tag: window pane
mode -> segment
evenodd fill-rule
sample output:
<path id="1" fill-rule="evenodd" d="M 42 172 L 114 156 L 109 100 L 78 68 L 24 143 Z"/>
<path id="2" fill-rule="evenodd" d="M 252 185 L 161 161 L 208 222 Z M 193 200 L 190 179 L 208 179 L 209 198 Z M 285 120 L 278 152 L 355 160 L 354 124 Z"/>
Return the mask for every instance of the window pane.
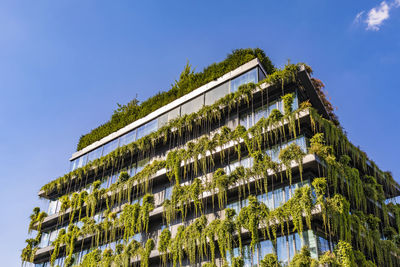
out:
<path id="1" fill-rule="evenodd" d="M 158 118 L 158 128 L 160 128 L 166 124 L 167 124 L 168 120 L 168 113 L 166 113 L 164 114 L 159 117 Z"/>
<path id="2" fill-rule="evenodd" d="M 129 132 L 124 135 L 120 138 L 120 146 L 123 146 L 131 143 L 135 141 L 136 139 L 136 130 L 133 130 Z"/>
<path id="3" fill-rule="evenodd" d="M 149 162 L 149 158 L 148 158 L 138 161 L 136 172 L 137 173 L 141 171 L 148 163 Z"/>
<path id="4" fill-rule="evenodd" d="M 128 170 L 128 173 L 130 176 L 131 177 L 135 175 L 136 173 L 136 168 L 137 164 L 135 161 L 135 164 L 134 162 Z"/>
<path id="5" fill-rule="evenodd" d="M 153 132 L 156 132 L 158 128 L 158 120 L 157 118 L 151 121 L 146 124 L 146 134 L 149 134 Z"/>
<path id="6" fill-rule="evenodd" d="M 284 236 L 277 238 L 277 252 L 278 260 L 282 262 L 285 266 L 288 262 L 287 250 L 286 241 L 286 237 Z"/>
<path id="7" fill-rule="evenodd" d="M 257 68 L 258 70 L 258 81 L 262 81 L 266 77 L 264 73 L 261 69 L 262 68 Z"/>
<path id="8" fill-rule="evenodd" d="M 141 139 L 145 134 L 145 125 L 140 126 L 142 127 L 137 128 L 137 140 Z"/>
<path id="9" fill-rule="evenodd" d="M 272 242 L 269 240 L 264 241 L 260 242 L 260 258 L 262 259 L 268 254 L 274 253 L 274 250 Z"/>
<path id="10" fill-rule="evenodd" d="M 56 213 L 57 203 L 57 201 L 51 200 L 49 201 L 48 214 L 49 215 L 51 215 Z"/>
<path id="11" fill-rule="evenodd" d="M 72 160 L 74 161 L 70 161 L 70 171 L 71 171 L 75 170 L 76 166 L 75 167 L 76 161 L 77 160 Z"/>
<path id="12" fill-rule="evenodd" d="M 169 121 L 176 118 L 180 116 L 180 107 L 178 107 L 168 112 L 168 121 Z"/>
<path id="13" fill-rule="evenodd" d="M 104 156 L 115 150 L 115 149 L 119 147 L 118 146 L 119 139 L 116 139 L 104 145 L 103 156 Z"/>
<path id="14" fill-rule="evenodd" d="M 82 156 L 77 159 L 76 169 L 77 168 L 79 168 L 84 166 L 85 164 L 86 166 L 87 158 L 87 154 L 86 154 Z"/>
<path id="15" fill-rule="evenodd" d="M 294 100 L 292 106 L 292 110 L 297 110 L 299 106 L 298 105 L 298 99 L 297 92 L 296 90 Z"/>
<path id="16" fill-rule="evenodd" d="M 232 80 L 231 81 L 231 88 L 230 92 L 236 92 L 240 85 L 246 84 L 251 82 L 256 83 L 258 82 L 258 75 L 256 67 L 255 69 L 249 71 Z"/>
<path id="17" fill-rule="evenodd" d="M 282 205 L 284 202 L 283 196 L 283 192 L 282 188 L 275 190 L 274 193 L 274 207 L 275 209 Z"/>
<path id="18" fill-rule="evenodd" d="M 302 247 L 302 241 L 299 234 L 296 231 L 295 236 L 295 243 L 296 253 L 300 251 Z"/>
<path id="19" fill-rule="evenodd" d="M 288 186 L 286 186 L 285 189 L 285 202 L 287 202 L 291 197 L 290 191 L 290 187 Z"/>
<path id="20" fill-rule="evenodd" d="M 182 105 L 181 109 L 181 113 L 182 115 L 189 114 L 196 112 L 201 109 L 204 104 L 204 95 L 200 95 L 202 96 L 197 97 L 190 101 Z"/>
<path id="21" fill-rule="evenodd" d="M 104 189 L 107 188 L 108 176 L 105 176 L 101 181 L 101 183 L 100 188 Z"/>
<path id="22" fill-rule="evenodd" d="M 288 236 L 288 240 L 289 252 L 289 259 L 291 260 L 293 257 L 295 252 L 294 251 L 294 238 L 293 234 L 292 234 Z"/>
<path id="23" fill-rule="evenodd" d="M 102 155 L 102 151 L 103 147 L 102 146 L 92 151 L 88 154 L 88 162 L 94 161 L 96 159 L 100 158 Z"/>
<path id="24" fill-rule="evenodd" d="M 154 120 L 153 120 L 144 125 L 143 125 L 137 129 L 137 140 L 153 132 L 157 131 L 158 127 L 158 120 L 156 119 Z"/>
<path id="25" fill-rule="evenodd" d="M 239 119 L 239 123 L 240 125 L 245 127 L 247 129 L 249 128 L 248 119 L 248 115 L 247 113 L 245 114 L 240 114 Z"/>
<path id="26" fill-rule="evenodd" d="M 264 106 L 265 107 L 260 107 L 255 110 L 255 114 L 254 115 L 255 119 L 255 123 L 257 123 L 260 119 L 265 117 L 266 119 L 268 116 L 268 108 Z"/>
<path id="27" fill-rule="evenodd" d="M 171 199 L 172 195 L 172 188 L 174 187 L 170 186 L 166 188 L 165 191 L 164 200 L 168 199 L 169 200 Z"/>
<path id="28" fill-rule="evenodd" d="M 268 192 L 267 195 L 267 202 L 266 204 L 271 211 L 274 207 L 273 204 L 273 192 Z"/>
<path id="29" fill-rule="evenodd" d="M 229 83 L 227 82 L 223 84 L 222 84 L 215 88 L 205 93 L 205 105 L 211 105 L 215 103 L 215 102 L 229 93 Z"/>

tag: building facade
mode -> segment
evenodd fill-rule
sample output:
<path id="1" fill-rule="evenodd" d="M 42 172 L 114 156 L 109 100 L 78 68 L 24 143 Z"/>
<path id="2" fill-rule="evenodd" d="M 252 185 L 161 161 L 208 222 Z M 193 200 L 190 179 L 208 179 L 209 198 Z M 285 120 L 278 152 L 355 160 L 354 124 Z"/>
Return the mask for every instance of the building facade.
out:
<path id="1" fill-rule="evenodd" d="M 259 59 L 255 58 L 218 78 L 184 95 L 145 116 L 74 153 L 70 159 L 71 168 L 69 173 L 51 182 L 40 190 L 39 196 L 50 200 L 47 212 L 33 211 L 30 228 L 39 234 L 28 242 L 21 258 L 37 266 L 199 266 L 204 265 L 229 266 L 241 262 L 246 266 L 266 266 L 266 255 L 275 255 L 281 265 L 288 266 L 307 246 L 310 259 L 325 264 L 330 256 L 339 262 L 341 241 L 352 247 L 346 256 L 355 264 L 360 261 L 360 252 L 366 263 L 381 266 L 396 266 L 398 260 L 396 244 L 386 232 L 397 235 L 400 218 L 397 206 L 386 201 L 400 195 L 400 187 L 389 174 L 381 171 L 364 153 L 350 143 L 340 128 L 331 121 L 331 116 L 312 78 L 310 69 L 304 65 L 289 65 L 272 73 L 267 73 Z"/>

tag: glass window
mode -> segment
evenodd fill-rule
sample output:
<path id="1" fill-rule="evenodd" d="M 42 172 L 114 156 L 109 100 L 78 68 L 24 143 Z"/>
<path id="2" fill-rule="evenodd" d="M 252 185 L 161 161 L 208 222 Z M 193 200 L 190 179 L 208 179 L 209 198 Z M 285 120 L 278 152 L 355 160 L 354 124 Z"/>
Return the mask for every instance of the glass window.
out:
<path id="1" fill-rule="evenodd" d="M 284 203 L 284 199 L 283 196 L 284 192 L 283 192 L 282 188 L 280 188 L 274 191 L 274 207 L 275 209 L 282 205 Z"/>
<path id="2" fill-rule="evenodd" d="M 131 143 L 135 141 L 136 139 L 136 130 L 133 130 L 120 137 L 120 146 L 123 146 Z"/>
<path id="3" fill-rule="evenodd" d="M 110 180 L 109 182 L 109 186 L 113 184 L 117 181 L 119 175 L 118 172 L 116 172 L 112 174 L 109 180 Z"/>
<path id="4" fill-rule="evenodd" d="M 256 83 L 258 82 L 258 75 L 256 67 L 255 69 L 249 71 L 232 80 L 231 81 L 231 87 L 230 92 L 236 92 L 240 85 L 246 84 L 251 82 Z"/>
<path id="5" fill-rule="evenodd" d="M 149 162 L 149 158 L 144 158 L 146 159 L 139 160 L 137 166 L 136 173 L 140 172 Z"/>
<path id="6" fill-rule="evenodd" d="M 277 238 L 277 254 L 278 260 L 282 262 L 284 264 L 282 265 L 287 265 L 288 263 L 287 246 L 286 243 L 286 237 L 284 236 L 282 236 Z"/>
<path id="7" fill-rule="evenodd" d="M 267 240 L 260 242 L 260 260 L 264 258 L 265 256 L 265 255 L 274 253 L 274 248 L 272 242 L 273 241 Z"/>
<path id="8" fill-rule="evenodd" d="M 81 221 L 78 221 L 76 224 L 77 227 L 82 228 L 82 226 L 85 224 Z"/>
<path id="9" fill-rule="evenodd" d="M 59 212 L 61 207 L 60 208 L 61 204 L 60 206 L 60 202 L 61 201 L 57 200 L 56 210 L 55 213 L 58 213 Z"/>
<path id="10" fill-rule="evenodd" d="M 246 112 L 245 114 L 240 114 L 239 119 L 239 123 L 240 125 L 245 127 L 247 130 L 250 126 L 249 120 L 249 116 Z"/>
<path id="11" fill-rule="evenodd" d="M 75 166 L 76 164 L 76 160 L 72 160 L 71 162 L 70 160 L 70 171 L 71 171 L 75 170 L 76 166 Z"/>
<path id="12" fill-rule="evenodd" d="M 157 131 L 158 127 L 158 119 L 156 119 L 149 122 L 144 125 L 143 125 L 137 129 L 137 140 L 138 140 L 143 137 L 153 132 Z"/>
<path id="13" fill-rule="evenodd" d="M 229 165 L 225 167 L 225 171 L 227 175 L 228 175 L 233 172 L 236 168 L 240 166 L 240 162 L 237 160 L 233 160 L 235 161 L 231 161 Z"/>
<path id="14" fill-rule="evenodd" d="M 182 115 L 186 114 L 190 114 L 196 112 L 201 109 L 204 104 L 204 95 L 201 95 L 197 97 L 182 105 L 181 108 L 181 113 Z"/>
<path id="15" fill-rule="evenodd" d="M 268 113 L 268 107 L 263 106 L 265 107 L 260 107 L 255 110 L 254 119 L 255 117 L 255 123 L 256 123 L 262 118 L 267 118 L 269 114 Z"/>
<path id="16" fill-rule="evenodd" d="M 152 132 L 156 132 L 158 129 L 158 119 L 155 119 L 151 121 L 146 124 L 146 135 L 152 133 Z"/>
<path id="17" fill-rule="evenodd" d="M 180 107 L 178 107 L 168 112 L 168 121 L 170 121 L 180 116 Z"/>
<path id="18" fill-rule="evenodd" d="M 299 106 L 298 101 L 297 91 L 296 90 L 294 100 L 292 106 L 292 110 L 297 110 Z"/>
<path id="19" fill-rule="evenodd" d="M 41 241 L 39 247 L 43 248 L 48 246 L 49 240 L 49 234 L 47 233 L 43 233 L 41 237 Z"/>
<path id="20" fill-rule="evenodd" d="M 49 235 L 49 240 L 51 244 L 56 238 L 58 233 L 58 230 L 53 230 L 55 231 L 51 231 Z"/>
<path id="21" fill-rule="evenodd" d="M 132 164 L 128 169 L 128 171 L 127 171 L 130 176 L 131 177 L 135 175 L 136 173 L 136 166 L 137 166 L 136 162 Z"/>
<path id="22" fill-rule="evenodd" d="M 78 162 L 76 162 L 76 166 L 75 169 L 82 167 L 85 165 L 86 165 L 87 161 L 87 154 L 86 154 L 82 156 L 75 160 Z"/>
<path id="23" fill-rule="evenodd" d="M 145 134 L 145 125 L 143 125 L 138 128 L 137 129 L 137 140 L 141 139 Z"/>
<path id="24" fill-rule="evenodd" d="M 96 223 L 98 223 L 102 221 L 102 215 L 99 213 L 97 213 L 93 218 Z"/>
<path id="25" fill-rule="evenodd" d="M 106 176 L 102 178 L 100 188 L 102 189 L 106 189 L 107 187 L 108 180 L 108 176 Z M 89 191 L 88 193 L 90 193 Z"/>
<path id="26" fill-rule="evenodd" d="M 131 239 L 130 237 L 130 241 L 133 240 L 137 240 L 135 241 L 141 242 L 142 240 L 142 234 L 140 233 L 135 234 Z"/>
<path id="27" fill-rule="evenodd" d="M 118 148 L 119 139 L 115 139 L 104 145 L 103 156 L 107 155 L 108 154 Z"/>
<path id="28" fill-rule="evenodd" d="M 57 209 L 57 205 L 58 201 L 54 200 L 50 200 L 49 203 L 48 211 L 48 215 L 50 215 L 55 214 Z"/>
<path id="29" fill-rule="evenodd" d="M 290 187 L 288 186 L 286 186 L 284 191 L 286 192 L 284 192 L 285 196 L 285 202 L 286 202 L 291 198 Z"/>
<path id="30" fill-rule="evenodd" d="M 164 196 L 164 200 L 168 199 L 169 200 L 171 199 L 172 195 L 172 191 L 173 187 L 171 186 L 170 186 L 166 188 L 165 191 Z"/>
<path id="31" fill-rule="evenodd" d="M 290 261 L 293 257 L 295 253 L 295 248 L 294 237 L 292 234 L 288 236 L 288 240 L 289 256 Z"/>
<path id="32" fill-rule="evenodd" d="M 226 82 L 205 93 L 205 105 L 211 105 L 215 103 L 215 102 L 229 93 L 229 84 L 230 83 Z"/>
<path id="33" fill-rule="evenodd" d="M 158 128 L 160 128 L 166 124 L 167 124 L 168 120 L 168 113 L 166 113 L 158 117 Z"/>
<path id="34" fill-rule="evenodd" d="M 266 78 L 265 74 L 264 73 L 261 69 L 262 68 L 257 68 L 258 70 L 258 81 L 261 81 Z"/>
<path id="35" fill-rule="evenodd" d="M 235 202 L 230 203 L 226 205 L 226 208 L 234 209 L 237 215 L 238 214 L 239 214 L 241 207 L 240 209 L 240 205 L 239 201 L 235 201 Z"/>
<path id="36" fill-rule="evenodd" d="M 308 239 L 308 245 L 310 249 L 311 255 L 312 258 L 316 258 L 318 257 L 317 246 L 317 240 L 316 236 L 311 229 L 306 232 L 303 233 L 307 233 Z"/>
<path id="37" fill-rule="evenodd" d="M 235 129 L 238 125 L 238 115 L 236 114 L 230 114 L 226 119 L 226 126 L 230 128 L 231 129 Z"/>
<path id="38" fill-rule="evenodd" d="M 88 154 L 88 162 L 93 161 L 96 159 L 100 158 L 102 155 L 103 146 L 100 147 L 92 151 Z"/>
<path id="39" fill-rule="evenodd" d="M 302 247 L 304 242 L 300 237 L 299 233 L 296 232 L 294 235 L 295 237 L 295 245 L 296 253 L 300 251 Z"/>

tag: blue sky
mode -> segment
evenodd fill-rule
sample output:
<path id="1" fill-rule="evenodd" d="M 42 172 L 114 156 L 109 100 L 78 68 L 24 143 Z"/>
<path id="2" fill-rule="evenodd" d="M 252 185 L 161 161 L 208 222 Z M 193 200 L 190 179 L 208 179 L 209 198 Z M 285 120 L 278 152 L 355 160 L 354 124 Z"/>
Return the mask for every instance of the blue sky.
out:
<path id="1" fill-rule="evenodd" d="M 398 139 L 400 130 L 398 105 L 400 96 L 399 66 L 400 62 L 400 1 L 322 1 L 318 0 L 300 1 L 197 1 L 191 4 L 187 1 L 87 1 L 12 1 L 2 0 L 0 5 L 0 166 L 2 171 L 0 193 L 3 214 L 0 220 L 0 256 L 3 266 L 20 266 L 19 256 L 27 235 L 28 217 L 33 207 L 46 205 L 37 196 L 38 189 L 47 182 L 65 173 L 69 166 L 68 159 L 75 150 L 79 136 L 108 120 L 117 103 L 126 103 L 135 96 L 143 100 L 161 90 L 166 90 L 177 79 L 187 60 L 199 70 L 211 63 L 224 59 L 227 53 L 237 48 L 261 47 L 277 66 L 283 66 L 289 58 L 292 62 L 305 62 L 313 67 L 315 76 L 324 82 L 342 124 L 353 142 L 361 147 L 384 170 L 391 170 L 397 179 L 400 175 L 400 166 L 397 152 L 400 148 Z"/>

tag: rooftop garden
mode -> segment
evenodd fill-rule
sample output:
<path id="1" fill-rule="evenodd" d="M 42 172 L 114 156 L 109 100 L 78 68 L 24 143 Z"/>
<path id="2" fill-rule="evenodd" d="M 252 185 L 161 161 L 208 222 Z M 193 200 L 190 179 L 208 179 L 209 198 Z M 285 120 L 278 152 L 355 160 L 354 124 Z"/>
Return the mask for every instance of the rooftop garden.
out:
<path id="1" fill-rule="evenodd" d="M 135 121 L 147 115 L 161 107 L 202 86 L 216 79 L 246 63 L 253 59 L 258 58 L 267 74 L 273 73 L 275 68 L 268 57 L 265 54 L 263 50 L 257 48 L 255 49 L 238 49 L 229 54 L 226 59 L 218 63 L 214 63 L 205 68 L 202 72 L 194 72 L 189 64 L 186 65 L 179 78 L 172 86 L 169 90 L 161 91 L 152 97 L 140 103 L 136 98 L 125 105 L 118 105 L 118 109 L 114 110 L 110 120 L 94 129 L 88 133 L 80 137 L 77 147 L 78 151 Z"/>

